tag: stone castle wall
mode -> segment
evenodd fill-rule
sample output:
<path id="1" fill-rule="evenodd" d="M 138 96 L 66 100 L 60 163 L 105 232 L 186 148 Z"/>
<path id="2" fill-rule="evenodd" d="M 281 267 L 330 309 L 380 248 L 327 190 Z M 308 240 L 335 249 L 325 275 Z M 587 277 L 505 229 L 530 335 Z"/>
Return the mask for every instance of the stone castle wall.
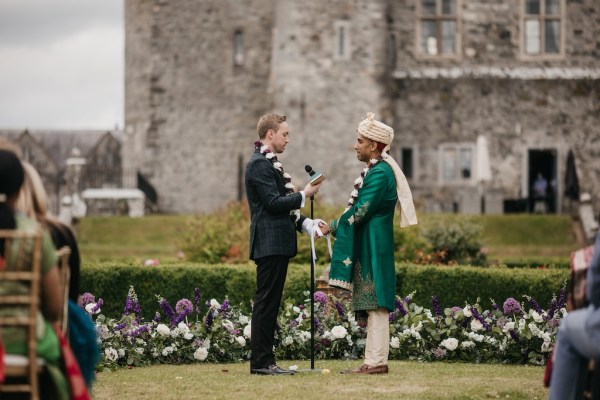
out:
<path id="1" fill-rule="evenodd" d="M 369 110 L 396 129 L 394 156 L 402 146 L 414 149 L 415 176 L 410 182 L 418 201 L 427 210 L 452 210 L 455 203 L 476 189 L 474 181 L 450 185 L 440 182 L 440 143 L 474 143 L 478 133 L 488 138 L 494 178 L 487 189 L 499 198 L 516 198 L 528 195 L 527 155 L 528 149 L 554 149 L 557 153 L 557 180 L 562 180 L 568 148 L 575 151 L 581 186 L 594 194 L 597 209 L 600 205 L 598 170 L 600 108 L 598 98 L 600 36 L 599 9 L 595 0 L 564 1 L 564 54 L 554 57 L 528 57 L 523 55 L 519 0 L 460 0 L 459 52 L 453 57 L 427 57 L 417 52 L 417 1 L 367 0 L 296 1 L 286 0 L 200 0 L 196 1 L 134 0 L 126 2 L 126 131 L 128 138 L 126 162 L 138 167 L 159 192 L 161 210 L 171 212 L 209 211 L 240 196 L 240 171 L 252 152 L 257 118 L 266 111 L 288 115 L 291 142 L 281 158 L 299 190 L 306 183 L 304 164 L 323 171 L 329 178 L 319 194 L 320 200 L 342 204 L 347 198 L 353 181 L 361 169 L 352 150 L 357 124 Z M 234 32 L 243 31 L 244 65 L 234 66 Z M 345 54 L 339 54 L 341 26 L 344 32 Z"/>

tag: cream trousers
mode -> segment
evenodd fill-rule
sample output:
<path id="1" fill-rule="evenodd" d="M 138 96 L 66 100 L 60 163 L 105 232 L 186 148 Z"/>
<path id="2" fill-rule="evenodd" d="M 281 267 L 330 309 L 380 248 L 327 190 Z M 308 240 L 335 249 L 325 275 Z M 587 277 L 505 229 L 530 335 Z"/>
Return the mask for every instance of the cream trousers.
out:
<path id="1" fill-rule="evenodd" d="M 385 308 L 378 308 L 380 309 L 368 311 L 367 331 L 367 335 L 364 364 L 371 366 L 387 365 L 388 361 L 390 336 L 389 333 L 389 311 Z"/>

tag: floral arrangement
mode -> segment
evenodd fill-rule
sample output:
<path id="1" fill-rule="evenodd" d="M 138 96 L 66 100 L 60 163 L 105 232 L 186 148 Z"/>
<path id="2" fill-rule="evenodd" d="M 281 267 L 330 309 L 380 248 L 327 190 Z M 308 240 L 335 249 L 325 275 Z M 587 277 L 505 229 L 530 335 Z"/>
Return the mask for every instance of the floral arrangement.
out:
<path id="1" fill-rule="evenodd" d="M 524 363 L 543 365 L 551 353 L 560 321 L 567 313 L 565 307 L 565 287 L 558 298 L 554 297 L 548 309 L 544 311 L 534 299 L 524 295 L 524 303 L 510 297 L 501 305 L 492 300 L 492 310 L 483 310 L 478 303 L 442 309 L 437 298 L 433 295 L 431 310 L 412 302 L 413 293 L 403 298 L 397 296 L 395 310 L 390 313 L 390 359 L 439 360 L 455 360 L 475 362 Z M 181 299 L 172 307 L 168 300 L 157 295 L 159 310 L 151 321 L 144 321 L 140 316 L 141 310 L 134 288 L 130 287 L 122 316 L 117 319 L 108 318 L 101 313 L 102 299 L 96 300 L 92 294 L 86 293 L 80 297 L 80 304 L 94 320 L 102 353 L 99 369 L 147 365 L 159 363 L 176 364 L 203 362 L 235 362 L 248 360 L 250 355 L 251 316 L 243 313 L 241 307 L 230 304 L 226 297 L 221 304 L 214 298 L 202 304 L 200 290 L 196 287 L 193 300 Z M 366 341 L 366 321 L 351 310 L 350 303 L 317 291 L 314 295 L 315 307 L 315 356 L 319 359 L 357 359 L 363 355 Z M 300 304 L 286 302 L 279 315 L 276 331 L 276 357 L 280 359 L 308 359 L 310 355 L 310 298 Z"/>

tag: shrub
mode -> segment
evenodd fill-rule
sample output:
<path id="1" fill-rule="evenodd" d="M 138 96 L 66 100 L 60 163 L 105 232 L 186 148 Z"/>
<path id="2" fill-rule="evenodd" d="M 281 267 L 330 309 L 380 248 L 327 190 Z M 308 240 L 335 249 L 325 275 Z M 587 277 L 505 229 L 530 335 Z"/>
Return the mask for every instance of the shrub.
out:
<path id="1" fill-rule="evenodd" d="M 228 296 L 232 304 L 241 305 L 242 309 L 247 311 L 254 296 L 256 281 L 256 267 L 250 263 L 236 265 L 166 264 L 155 267 L 127 264 L 104 263 L 95 265 L 84 265 L 81 271 L 81 292 L 91 292 L 105 300 L 104 310 L 110 315 L 121 313 L 130 285 L 135 285 L 144 318 L 152 318 L 157 293 L 171 301 L 188 296 L 197 287 L 202 288 L 202 298 L 206 300 L 212 298 L 220 299 Z M 490 298 L 498 299 L 512 297 L 519 298 L 524 294 L 530 295 L 542 304 L 548 304 L 552 297 L 569 277 L 569 270 L 559 269 L 527 269 L 427 266 L 418 266 L 404 263 L 396 265 L 397 294 L 415 292 L 414 299 L 425 305 L 433 295 L 437 295 L 443 307 L 461 306 L 464 301 L 474 302 L 481 297 L 481 304 L 487 307 L 491 305 Z M 310 288 L 310 266 L 306 264 L 290 264 L 283 298 L 293 302 L 300 302 L 304 297 L 303 293 Z"/>
<path id="2" fill-rule="evenodd" d="M 423 229 L 423 235 L 429 242 L 433 250 L 438 256 L 440 262 L 447 264 L 455 263 L 453 264 L 484 265 L 487 256 L 482 252 L 483 245 L 480 240 L 481 238 L 482 227 L 472 221 L 463 219 L 456 219 L 452 224 L 445 221 L 436 223 Z"/>

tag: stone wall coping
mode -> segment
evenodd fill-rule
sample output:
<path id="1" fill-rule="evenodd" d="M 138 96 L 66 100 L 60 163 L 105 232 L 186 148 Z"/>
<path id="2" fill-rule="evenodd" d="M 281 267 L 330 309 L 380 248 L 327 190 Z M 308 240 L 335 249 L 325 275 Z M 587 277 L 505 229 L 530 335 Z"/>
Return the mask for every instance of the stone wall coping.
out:
<path id="1" fill-rule="evenodd" d="M 600 68 L 560 67 L 502 67 L 481 66 L 477 67 L 450 67 L 444 68 L 436 67 L 432 67 L 401 69 L 396 69 L 393 74 L 394 79 L 454 79 L 465 78 L 484 79 L 488 78 L 509 79 L 538 80 L 555 80 L 600 79 Z"/>

